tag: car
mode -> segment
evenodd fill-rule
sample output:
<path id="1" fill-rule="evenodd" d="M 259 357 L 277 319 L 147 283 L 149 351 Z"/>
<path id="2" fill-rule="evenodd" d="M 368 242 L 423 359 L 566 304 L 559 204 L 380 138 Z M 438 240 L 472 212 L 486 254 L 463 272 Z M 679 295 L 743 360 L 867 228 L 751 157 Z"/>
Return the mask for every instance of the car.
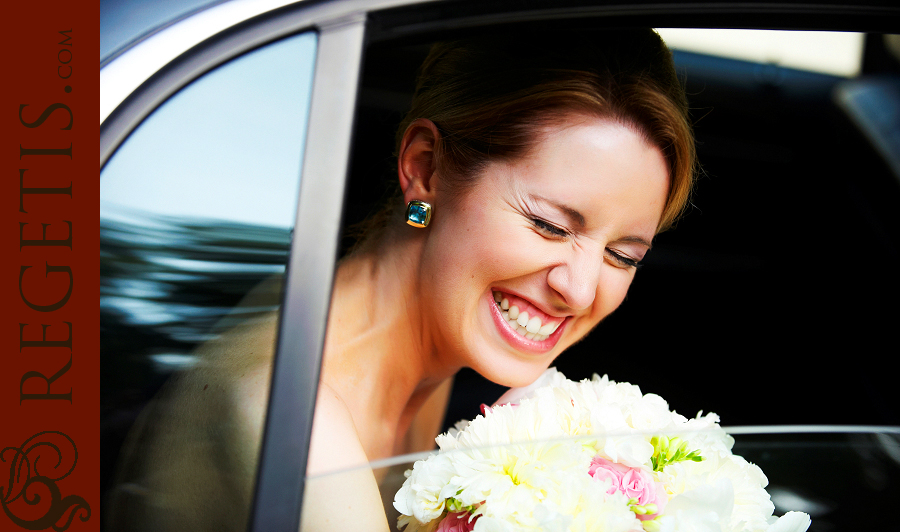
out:
<path id="1" fill-rule="evenodd" d="M 301 514 L 309 440 L 335 263 L 354 244 L 350 229 L 378 207 L 389 183 L 394 129 L 411 97 L 416 69 L 432 42 L 514 26 L 543 39 L 550 28 L 647 26 L 661 28 L 804 30 L 819 38 L 833 31 L 857 52 L 848 72 L 824 72 L 743 56 L 723 56 L 724 37 L 714 37 L 713 46 L 675 45 L 675 61 L 690 98 L 702 171 L 689 211 L 675 230 L 660 235 L 622 307 L 556 363 L 572 379 L 602 373 L 666 397 L 678 412 L 718 411 L 726 425 L 750 426 L 745 452 L 764 463 L 775 449 L 839 449 L 832 454 L 858 457 L 844 475 L 874 499 L 897 493 L 897 413 L 892 374 L 883 363 L 894 353 L 900 264 L 900 113 L 899 7 L 890 2 L 790 1 L 761 4 L 728 2 L 480 1 L 359 0 L 234 2 L 183 4 L 142 20 L 148 25 L 110 40 L 101 60 L 101 417 L 106 530 L 154 529 L 152 515 L 130 511 L 153 497 L 130 459 L 148 459 L 141 434 L 170 429 L 157 414 L 167 408 L 164 391 L 205 360 L 197 350 L 241 324 L 277 318 L 279 335 L 265 347 L 276 354 L 265 421 L 259 420 L 260 451 L 242 480 L 254 495 L 225 501 L 209 482 L 209 504 L 231 506 L 213 526 L 263 531 L 296 530 Z M 477 414 L 480 403 L 491 403 L 503 391 L 470 371 L 459 374 L 445 425 Z M 830 510 L 837 504 L 806 492 L 821 521 L 846 530 L 860 516 Z M 174 443 L 151 459 L 177 463 L 195 442 Z M 793 460 L 779 470 L 812 480 Z M 219 453 L 227 443 L 208 443 L 202 452 Z M 754 33 L 750 40 L 772 40 L 774 34 Z M 784 497 L 805 495 L 785 488 Z M 100 4 L 108 15 L 117 5 Z"/>

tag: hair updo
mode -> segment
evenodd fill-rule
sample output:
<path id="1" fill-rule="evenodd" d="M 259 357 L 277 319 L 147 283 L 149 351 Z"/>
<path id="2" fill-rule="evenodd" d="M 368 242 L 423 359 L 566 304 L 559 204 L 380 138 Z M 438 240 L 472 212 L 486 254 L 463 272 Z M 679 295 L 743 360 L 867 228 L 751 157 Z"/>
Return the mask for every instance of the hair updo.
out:
<path id="1" fill-rule="evenodd" d="M 435 145 L 435 164 L 444 184 L 453 193 L 462 193 L 491 159 L 512 160 L 526 155 L 541 139 L 546 127 L 562 125 L 574 113 L 618 121 L 631 127 L 661 151 L 666 161 L 671 181 L 668 196 L 657 231 L 668 229 L 683 212 L 692 188 L 695 169 L 695 150 L 685 94 L 674 69 L 671 53 L 656 32 L 648 29 L 584 31 L 509 33 L 436 44 L 421 67 L 411 108 L 399 127 L 396 137 L 397 150 L 408 126 L 419 117 L 433 121 L 442 136 Z"/>

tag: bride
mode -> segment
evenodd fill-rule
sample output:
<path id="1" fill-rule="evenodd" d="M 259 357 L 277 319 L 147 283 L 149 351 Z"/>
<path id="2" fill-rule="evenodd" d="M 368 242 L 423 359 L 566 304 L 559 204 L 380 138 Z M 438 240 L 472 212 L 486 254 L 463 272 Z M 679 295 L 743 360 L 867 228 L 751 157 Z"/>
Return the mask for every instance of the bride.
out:
<path id="1" fill-rule="evenodd" d="M 335 281 L 312 436 L 302 531 L 388 529 L 374 474 L 363 467 L 342 475 L 324 475 L 385 457 L 432 448 L 441 425 L 454 373 L 466 366 L 497 383 L 515 388 L 533 383 L 564 350 L 582 338 L 622 303 L 641 260 L 650 250 L 655 234 L 669 227 L 680 214 L 690 194 L 694 169 L 694 149 L 685 96 L 677 79 L 669 51 L 653 31 L 502 34 L 436 45 L 422 66 L 411 110 L 399 127 L 396 146 L 398 195 L 378 218 L 359 247 L 340 262 Z M 197 452 L 170 468 L 193 471 L 171 483 L 160 477 L 161 490 L 182 490 L 171 499 L 193 509 L 183 528 L 242 528 L 241 510 L 213 511 L 203 490 L 221 490 L 220 506 L 247 506 L 266 403 L 270 358 L 276 321 L 236 330 L 202 350 L 212 363 L 183 378 L 171 391 L 172 444 L 155 446 L 167 463 L 194 452 L 177 445 L 200 427 L 212 427 L 229 452 Z M 227 391 L 228 409 L 209 401 L 199 389 L 210 382 Z M 208 502 L 192 506 L 191 497 Z"/>
<path id="2" fill-rule="evenodd" d="M 671 224 L 684 205 L 691 186 L 693 145 L 684 99 L 665 47 L 654 33 L 649 31 L 560 38 L 538 43 L 507 36 L 436 45 L 423 65 L 413 106 L 397 134 L 397 176 L 406 210 L 393 218 L 339 265 L 333 296 L 309 461 L 310 475 L 433 446 L 453 376 L 462 367 L 472 368 L 491 381 L 512 387 L 529 385 L 568 347 L 580 339 L 621 304 L 642 258 L 650 249 L 654 235 Z M 309 486 L 303 529 L 359 529 L 358 520 L 337 525 L 332 511 L 315 512 L 314 500 L 328 500 Z M 381 506 L 370 474 L 372 501 L 356 497 L 357 508 Z M 351 483 L 337 479 L 335 491 Z"/>

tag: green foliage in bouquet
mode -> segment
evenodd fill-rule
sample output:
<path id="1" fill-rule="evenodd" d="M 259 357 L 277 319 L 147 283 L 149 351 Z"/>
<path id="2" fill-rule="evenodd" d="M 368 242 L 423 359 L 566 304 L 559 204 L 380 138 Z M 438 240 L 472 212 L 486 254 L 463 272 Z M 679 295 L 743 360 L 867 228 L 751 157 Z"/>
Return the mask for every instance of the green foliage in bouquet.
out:
<path id="1" fill-rule="evenodd" d="M 651 459 L 652 468 L 654 472 L 660 472 L 668 465 L 684 461 L 690 461 L 699 462 L 705 460 L 700 454 L 699 448 L 688 452 L 688 442 L 676 437 L 670 439 L 665 436 L 655 436 L 650 439 L 654 449 Z"/>
<path id="2" fill-rule="evenodd" d="M 460 501 L 456 498 L 450 497 L 446 501 L 448 511 L 453 512 L 465 512 L 472 513 L 476 511 L 477 507 L 474 505 L 465 505 Z M 460 492 L 463 490 L 459 490 Z"/>

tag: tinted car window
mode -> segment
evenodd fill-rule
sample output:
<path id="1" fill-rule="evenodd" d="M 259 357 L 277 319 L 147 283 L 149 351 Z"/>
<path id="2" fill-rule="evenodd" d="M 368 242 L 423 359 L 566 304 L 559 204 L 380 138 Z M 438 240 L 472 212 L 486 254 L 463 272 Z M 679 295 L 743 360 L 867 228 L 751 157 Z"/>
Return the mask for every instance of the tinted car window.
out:
<path id="1" fill-rule="evenodd" d="M 107 525 L 110 529 L 166 530 L 195 520 L 198 499 L 227 504 L 216 519 L 229 520 L 228 528 L 241 529 L 249 507 L 263 415 L 259 412 L 237 412 L 243 403 L 235 399 L 224 373 L 233 374 L 232 368 L 224 368 L 218 354 L 226 345 L 232 359 L 268 359 L 274 349 L 274 333 L 296 208 L 317 39 L 315 33 L 305 33 L 262 47 L 216 68 L 180 91 L 148 117 L 112 157 L 101 173 L 101 295 L 104 488 L 108 500 Z M 183 390 L 199 374 L 209 381 L 197 390 L 206 396 L 186 397 Z M 233 426 L 215 424 L 214 416 L 241 420 Z M 206 461 L 205 471 L 185 470 L 185 466 Z M 205 399 L 219 411 L 193 409 Z M 248 341 L 246 331 L 266 330 Z M 241 432 L 241 438 L 226 437 L 229 430 Z"/>
<path id="2" fill-rule="evenodd" d="M 805 512 L 812 518 L 811 530 L 852 530 L 885 528 L 886 518 L 877 512 L 860 514 L 856 509 L 865 501 L 895 495 L 900 489 L 900 467 L 896 459 L 900 436 L 895 429 L 843 431 L 839 429 L 831 431 L 818 427 L 788 427 L 770 433 L 766 427 L 746 428 L 732 435 L 735 440 L 732 452 L 760 468 L 768 479 L 767 490 L 774 508 L 774 516 L 781 516 L 790 511 Z M 393 530 L 400 530 L 396 520 L 401 516 L 393 503 L 409 472 L 417 462 L 426 460 L 429 454 L 419 453 L 371 463 L 371 470 L 378 479 L 385 511 Z M 526 442 L 514 446 L 494 445 L 445 452 L 450 456 L 468 453 L 490 463 L 492 457 L 528 452 L 539 455 L 538 447 L 542 445 L 564 444 L 566 440 L 556 440 L 552 442 Z M 330 483 L 346 485 L 359 472 L 352 470 L 310 478 L 308 489 L 326 488 Z"/>

